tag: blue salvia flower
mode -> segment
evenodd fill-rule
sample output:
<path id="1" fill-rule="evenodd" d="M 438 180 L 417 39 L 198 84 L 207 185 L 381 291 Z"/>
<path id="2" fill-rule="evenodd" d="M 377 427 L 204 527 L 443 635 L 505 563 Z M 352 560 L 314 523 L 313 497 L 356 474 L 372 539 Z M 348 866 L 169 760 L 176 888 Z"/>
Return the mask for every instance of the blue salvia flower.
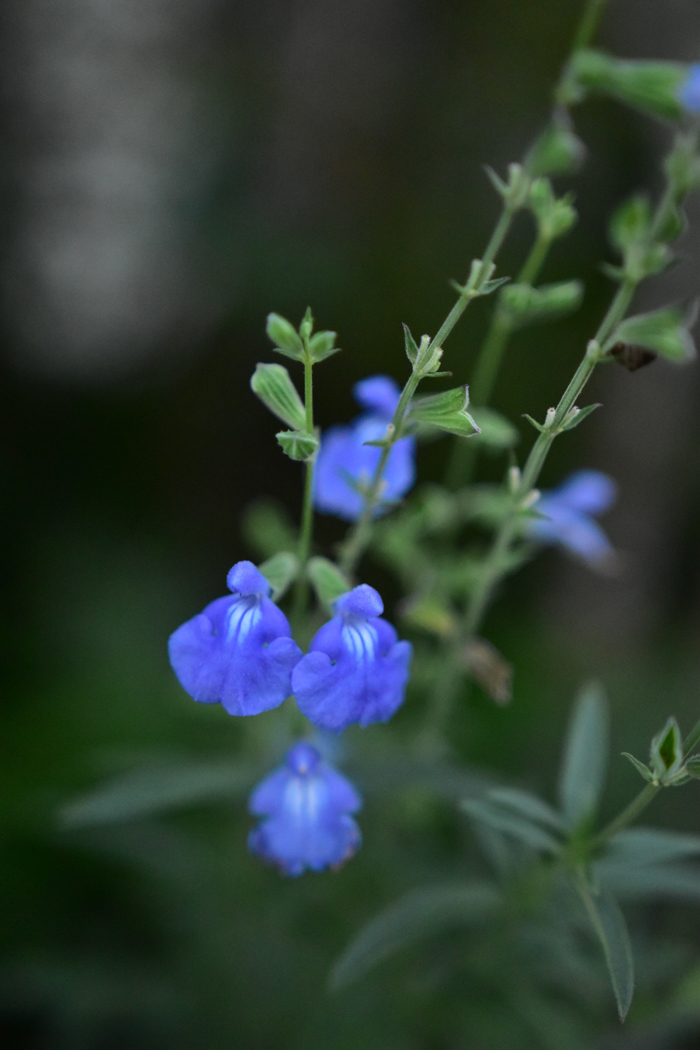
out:
<path id="1" fill-rule="evenodd" d="M 255 788 L 250 799 L 250 809 L 253 814 L 265 818 L 249 835 L 249 847 L 252 852 L 278 865 L 285 874 L 298 876 L 307 868 L 317 871 L 341 865 L 355 853 L 361 842 L 360 830 L 350 814 L 359 810 L 362 804 L 360 796 L 352 784 L 322 759 L 318 751 L 309 743 L 301 740 L 287 752 L 284 765 L 274 771 Z"/>
<path id="2" fill-rule="evenodd" d="M 370 483 L 381 454 L 380 447 L 365 445 L 366 442 L 382 439 L 397 407 L 400 395 L 399 388 L 391 378 L 386 376 L 374 376 L 361 381 L 355 385 L 353 392 L 357 402 L 367 410 L 347 426 L 333 426 L 323 433 L 314 471 L 314 502 L 317 510 L 337 516 L 347 521 L 354 521 L 362 514 L 364 501 L 360 488 Z M 386 504 L 399 501 L 415 482 L 415 439 L 409 436 L 399 440 L 391 450 L 383 473 L 381 495 L 383 506 L 378 506 L 374 513 L 379 514 L 386 510 Z"/>
<path id="3" fill-rule="evenodd" d="M 339 733 L 350 724 L 358 722 L 361 726 L 388 720 L 403 702 L 412 652 L 411 643 L 397 640 L 397 634 L 392 625 L 379 617 L 383 610 L 383 602 L 377 591 L 364 583 L 338 598 L 334 604 L 335 616 L 317 632 L 310 645 L 310 650 L 295 667 L 292 676 L 292 686 L 299 708 L 316 726 Z"/>
<path id="4" fill-rule="evenodd" d="M 534 509 L 545 517 L 533 519 L 528 526 L 529 534 L 539 542 L 559 544 L 595 567 L 600 567 L 614 557 L 614 550 L 606 535 L 594 517 L 603 513 L 612 505 L 616 497 L 616 486 L 614 481 L 605 474 L 591 470 L 583 470 L 574 473 L 557 488 L 542 493 Z"/>
<path id="5" fill-rule="evenodd" d="M 279 706 L 291 692 L 291 671 L 303 654 L 291 637 L 291 630 L 286 617 L 270 599 L 271 586 L 251 562 L 242 561 L 235 564 L 226 577 L 232 595 L 217 599 L 206 606 L 202 613 L 180 626 L 171 636 L 168 643 L 170 662 L 181 685 L 197 702 L 220 703 L 231 715 L 253 715 Z"/>
<path id="6" fill-rule="evenodd" d="M 679 97 L 682 104 L 690 113 L 700 113 L 700 63 L 691 65 L 688 76 L 681 86 L 679 92 Z"/>

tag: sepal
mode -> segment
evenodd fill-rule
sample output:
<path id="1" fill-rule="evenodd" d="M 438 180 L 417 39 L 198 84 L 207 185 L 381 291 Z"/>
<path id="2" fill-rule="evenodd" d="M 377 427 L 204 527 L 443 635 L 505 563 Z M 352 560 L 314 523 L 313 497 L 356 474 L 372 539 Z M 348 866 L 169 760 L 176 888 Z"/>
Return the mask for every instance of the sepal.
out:
<path id="1" fill-rule="evenodd" d="M 319 446 L 319 441 L 316 436 L 303 431 L 292 430 L 278 432 L 275 436 L 285 454 L 295 461 L 307 461 L 313 458 Z"/>
<path id="2" fill-rule="evenodd" d="M 576 427 L 586 418 L 602 404 L 594 403 L 582 409 L 575 406 L 570 410 L 559 428 L 559 433 L 568 431 Z"/>
<path id="3" fill-rule="evenodd" d="M 272 413 L 295 430 L 304 430 L 306 424 L 304 406 L 286 368 L 282 365 L 258 363 L 250 382 L 252 390 Z"/>
<path id="4" fill-rule="evenodd" d="M 679 772 L 683 762 L 683 753 L 682 738 L 678 724 L 674 717 L 669 717 L 665 725 L 653 738 L 650 747 L 650 766 L 656 781 L 667 783 Z"/>
<path id="5" fill-rule="evenodd" d="M 630 753 L 624 752 L 623 751 L 622 756 L 628 759 L 633 766 L 642 777 L 646 781 L 650 783 L 654 781 L 654 775 L 648 767 L 638 759 Z"/>
<path id="6" fill-rule="evenodd" d="M 317 595 L 320 602 L 330 608 L 337 598 L 351 589 L 351 584 L 337 566 L 324 557 L 312 557 L 307 564 L 307 574 Z"/>
<path id="7" fill-rule="evenodd" d="M 666 119 L 677 120 L 683 116 L 683 110 L 679 98 L 679 90 L 687 77 L 688 67 L 681 63 L 643 60 L 621 60 L 595 49 L 583 49 L 574 54 L 569 67 L 567 79 L 574 90 L 579 89 L 579 99 L 588 91 L 608 95 L 652 115 Z"/>
<path id="8" fill-rule="evenodd" d="M 580 307 L 583 297 L 583 285 L 578 279 L 541 286 L 537 289 L 527 284 L 513 284 L 503 291 L 501 297 L 502 310 L 506 311 L 512 327 L 519 328 L 535 323 L 558 318 L 574 311 Z"/>
<path id="9" fill-rule="evenodd" d="M 303 360 L 303 342 L 295 328 L 287 319 L 275 313 L 270 313 L 267 318 L 266 332 L 278 351 L 295 360 Z"/>
<path id="10" fill-rule="evenodd" d="M 467 386 L 450 390 L 443 393 L 415 400 L 411 403 L 410 418 L 415 421 L 430 424 L 448 432 L 461 436 L 467 437 L 480 432 L 480 428 L 466 410 L 469 400 Z"/>
<path id="11" fill-rule="evenodd" d="M 635 345 L 659 354 L 671 362 L 684 362 L 693 359 L 696 353 L 694 342 L 688 328 L 694 318 L 689 321 L 677 307 L 669 307 L 627 318 L 619 324 L 607 341 L 604 348 L 607 353 L 618 343 L 626 343 Z"/>
<path id="12" fill-rule="evenodd" d="M 573 133 L 567 112 L 564 110 L 557 113 L 536 141 L 526 157 L 525 169 L 534 177 L 571 174 L 579 168 L 585 158 L 586 148 L 582 141 Z"/>
<path id="13" fill-rule="evenodd" d="M 258 570 L 265 578 L 272 588 L 272 599 L 276 602 L 285 594 L 290 585 L 298 575 L 300 567 L 299 560 L 295 554 L 289 551 L 280 551 L 258 566 Z"/>
<path id="14" fill-rule="evenodd" d="M 513 163 L 508 166 L 508 181 L 504 182 L 490 166 L 485 166 L 486 172 L 494 187 L 509 208 L 514 211 L 522 207 L 526 202 L 530 187 L 531 177 L 526 168 L 519 164 Z"/>
<path id="15" fill-rule="evenodd" d="M 334 345 L 337 333 L 330 331 L 320 331 L 313 335 L 308 342 L 308 347 L 310 356 L 313 363 L 318 363 L 326 359 L 336 353 L 340 352 L 341 348 Z"/>
<path id="16" fill-rule="evenodd" d="M 578 219 L 578 215 L 573 205 L 573 196 L 570 192 L 560 198 L 556 197 L 549 178 L 541 177 L 533 180 L 528 199 L 528 207 L 537 220 L 540 235 L 550 242 L 563 236 L 571 229 Z"/>

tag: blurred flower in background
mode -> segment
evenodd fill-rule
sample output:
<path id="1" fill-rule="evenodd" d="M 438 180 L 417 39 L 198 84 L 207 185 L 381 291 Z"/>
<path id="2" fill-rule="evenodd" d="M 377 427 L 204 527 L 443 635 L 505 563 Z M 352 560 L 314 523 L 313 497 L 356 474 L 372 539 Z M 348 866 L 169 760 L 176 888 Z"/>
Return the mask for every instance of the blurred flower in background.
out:
<path id="1" fill-rule="evenodd" d="M 574 473 L 557 488 L 542 493 L 534 508 L 542 516 L 532 520 L 529 526 L 530 535 L 540 543 L 560 545 L 592 566 L 600 568 L 610 565 L 615 556 L 614 550 L 605 533 L 595 520 L 595 516 L 601 515 L 612 506 L 616 497 L 617 488 L 613 480 L 601 472 L 590 470 L 583 470 Z"/>

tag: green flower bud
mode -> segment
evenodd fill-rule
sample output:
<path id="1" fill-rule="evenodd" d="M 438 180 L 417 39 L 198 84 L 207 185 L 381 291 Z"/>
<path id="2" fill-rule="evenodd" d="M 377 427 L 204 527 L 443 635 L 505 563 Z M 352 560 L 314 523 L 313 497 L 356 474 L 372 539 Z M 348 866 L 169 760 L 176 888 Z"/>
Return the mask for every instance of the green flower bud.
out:
<path id="1" fill-rule="evenodd" d="M 258 363 L 250 382 L 251 388 L 273 414 L 296 430 L 304 430 L 306 425 L 304 406 L 286 368 L 280 365 Z"/>

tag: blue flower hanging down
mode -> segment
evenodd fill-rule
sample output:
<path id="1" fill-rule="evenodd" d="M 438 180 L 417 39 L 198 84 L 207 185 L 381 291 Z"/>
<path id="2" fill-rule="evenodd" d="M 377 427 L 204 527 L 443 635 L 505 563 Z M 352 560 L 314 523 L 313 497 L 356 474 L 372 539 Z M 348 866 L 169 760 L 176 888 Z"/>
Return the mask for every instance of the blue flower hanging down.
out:
<path id="1" fill-rule="evenodd" d="M 292 686 L 299 708 L 316 726 L 338 733 L 355 721 L 364 727 L 371 723 L 388 721 L 403 701 L 412 652 L 411 643 L 397 640 L 397 634 L 392 625 L 380 618 L 383 608 L 381 597 L 371 586 L 363 584 L 338 598 L 334 604 L 335 616 L 319 630 L 311 642 L 310 650 L 295 667 L 292 676 Z"/>
<path id="2" fill-rule="evenodd" d="M 397 407 L 401 392 L 395 382 L 387 376 L 374 376 L 361 381 L 355 385 L 353 392 L 357 402 L 368 411 L 359 416 L 348 426 L 333 426 L 323 433 L 314 471 L 314 502 L 317 510 L 337 516 L 347 521 L 354 521 L 362 514 L 365 500 L 356 486 L 370 483 L 381 454 L 380 447 L 366 445 L 365 442 L 382 439 Z M 415 482 L 415 439 L 409 436 L 398 441 L 390 452 L 384 472 L 381 499 L 384 504 L 399 501 Z M 382 513 L 382 508 L 378 507 L 375 513 Z"/>
<path id="3" fill-rule="evenodd" d="M 681 86 L 679 93 L 680 100 L 684 107 L 691 113 L 700 114 L 700 63 L 696 63 L 690 66 L 688 77 Z"/>
<path id="4" fill-rule="evenodd" d="M 233 595 L 213 600 L 201 613 L 178 628 L 169 639 L 170 662 L 182 686 L 197 702 L 220 703 L 231 715 L 253 715 L 279 706 L 291 692 L 291 671 L 303 654 L 291 637 L 291 630 L 286 617 L 270 599 L 271 587 L 255 566 L 248 560 L 235 564 L 226 578 Z"/>
<path id="5" fill-rule="evenodd" d="M 287 875 L 298 876 L 307 868 L 317 871 L 344 863 L 359 848 L 361 836 L 358 826 L 350 815 L 361 808 L 361 798 L 351 783 L 323 760 L 318 751 L 311 745 L 303 741 L 294 745 L 287 753 L 284 765 L 274 771 L 257 786 L 250 799 L 250 809 L 253 814 L 266 818 L 249 834 L 249 847 L 253 853 L 277 864 Z"/>
<path id="6" fill-rule="evenodd" d="M 601 567 L 613 558 L 614 550 L 606 535 L 592 516 L 602 514 L 612 505 L 616 497 L 616 486 L 614 481 L 604 474 L 590 469 L 573 473 L 564 483 L 554 490 L 543 492 L 534 509 L 545 517 L 532 520 L 529 526 L 530 535 L 539 542 L 560 544 L 595 567 Z"/>

